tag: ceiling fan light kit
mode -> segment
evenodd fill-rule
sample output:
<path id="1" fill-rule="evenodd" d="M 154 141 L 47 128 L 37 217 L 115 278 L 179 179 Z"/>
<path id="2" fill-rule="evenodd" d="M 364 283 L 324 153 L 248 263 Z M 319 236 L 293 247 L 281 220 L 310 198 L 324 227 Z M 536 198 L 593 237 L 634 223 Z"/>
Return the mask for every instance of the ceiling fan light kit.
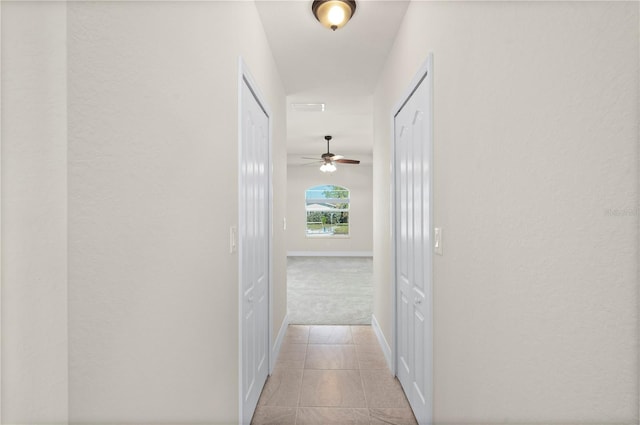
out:
<path id="1" fill-rule="evenodd" d="M 317 20 L 324 26 L 335 31 L 335 30 L 343 27 L 351 18 L 354 14 L 356 9 L 356 4 L 355 0 L 314 0 L 312 4 L 312 11 Z"/>
<path id="2" fill-rule="evenodd" d="M 335 171 L 336 171 L 337 167 L 331 162 L 327 162 L 323 164 L 322 164 L 320 168 L 321 171 L 327 173 L 325 172 L 329 172 L 331 173 Z"/>

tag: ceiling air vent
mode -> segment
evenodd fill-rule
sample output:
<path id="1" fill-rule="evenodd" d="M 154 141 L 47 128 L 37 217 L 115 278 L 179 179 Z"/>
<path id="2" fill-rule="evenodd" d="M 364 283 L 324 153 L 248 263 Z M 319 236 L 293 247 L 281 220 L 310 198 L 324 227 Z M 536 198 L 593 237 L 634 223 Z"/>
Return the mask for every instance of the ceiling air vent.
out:
<path id="1" fill-rule="evenodd" d="M 325 103 L 291 103 L 292 110 L 299 112 L 324 112 L 325 108 Z"/>

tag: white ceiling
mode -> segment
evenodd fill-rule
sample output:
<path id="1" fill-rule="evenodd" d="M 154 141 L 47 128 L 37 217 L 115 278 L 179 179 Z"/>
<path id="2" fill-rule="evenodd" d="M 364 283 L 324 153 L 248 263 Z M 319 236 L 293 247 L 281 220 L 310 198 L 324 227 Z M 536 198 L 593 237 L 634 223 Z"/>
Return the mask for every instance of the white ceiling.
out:
<path id="1" fill-rule="evenodd" d="M 372 127 L 372 95 L 378 78 L 408 6 L 407 0 L 357 0 L 356 12 L 351 20 L 345 27 L 334 32 L 320 25 L 311 12 L 312 0 L 277 1 L 267 0 L 258 0 L 256 4 L 287 94 L 287 148 L 289 163 L 304 163 L 302 156 L 318 157 L 327 150 L 324 135 L 332 134 L 331 152 L 367 163 L 371 162 L 373 140 Z M 325 112 L 301 112 L 292 110 L 291 103 L 326 103 Z"/>

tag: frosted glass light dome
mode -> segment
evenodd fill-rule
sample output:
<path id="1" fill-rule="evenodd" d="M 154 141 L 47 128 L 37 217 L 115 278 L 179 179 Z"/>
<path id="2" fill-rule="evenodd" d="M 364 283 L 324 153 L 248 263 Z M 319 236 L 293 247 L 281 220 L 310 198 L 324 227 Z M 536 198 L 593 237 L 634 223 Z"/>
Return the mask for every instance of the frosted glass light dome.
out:
<path id="1" fill-rule="evenodd" d="M 356 2 L 353 0 L 315 0 L 312 5 L 312 10 L 315 17 L 322 25 L 335 31 L 335 30 L 343 27 L 351 18 L 355 12 L 356 6 Z"/>

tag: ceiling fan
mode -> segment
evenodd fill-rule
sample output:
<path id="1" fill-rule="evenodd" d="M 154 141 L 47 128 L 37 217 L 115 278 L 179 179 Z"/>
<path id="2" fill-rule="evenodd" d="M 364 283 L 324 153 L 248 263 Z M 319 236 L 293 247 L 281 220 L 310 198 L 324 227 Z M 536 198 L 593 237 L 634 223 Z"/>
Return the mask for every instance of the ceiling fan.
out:
<path id="1" fill-rule="evenodd" d="M 359 164 L 360 160 L 346 159 L 341 155 L 338 155 L 331 153 L 329 148 L 329 144 L 332 139 L 332 136 L 328 135 L 323 138 L 327 141 L 327 152 L 322 154 L 320 160 L 314 162 L 318 162 L 322 163 L 320 170 L 324 172 L 334 172 L 336 169 L 335 163 L 348 164 Z M 316 158 L 303 157 L 303 159 L 314 159 Z"/>

